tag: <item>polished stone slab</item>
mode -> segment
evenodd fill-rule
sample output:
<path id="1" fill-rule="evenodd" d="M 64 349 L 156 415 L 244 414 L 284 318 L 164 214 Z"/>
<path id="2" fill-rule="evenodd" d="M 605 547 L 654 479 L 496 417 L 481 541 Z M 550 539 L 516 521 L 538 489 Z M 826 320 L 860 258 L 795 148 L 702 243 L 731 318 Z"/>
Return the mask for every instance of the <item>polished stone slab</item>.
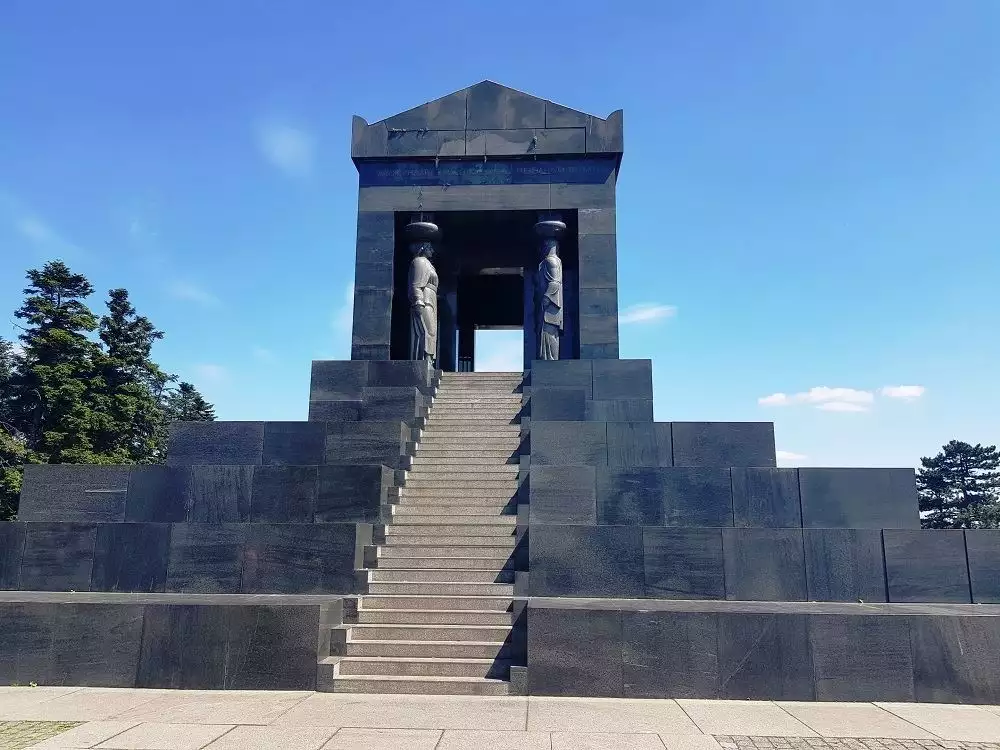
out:
<path id="1" fill-rule="evenodd" d="M 170 436 L 166 464 L 174 466 L 207 465 L 255 465 L 261 463 L 263 452 L 264 422 L 239 422 L 216 421 L 212 422 L 175 422 L 170 425 Z"/>
<path id="2" fill-rule="evenodd" d="M 241 522 L 250 521 L 254 471 L 255 467 L 246 465 L 197 465 L 189 468 L 185 489 L 185 503 L 187 510 L 187 520 L 206 523 Z"/>
<path id="3" fill-rule="evenodd" d="M 174 524 L 171 530 L 169 557 L 165 589 L 172 592 L 234 594 L 240 593 L 247 528 L 245 524 L 192 524 Z"/>
<path id="4" fill-rule="evenodd" d="M 803 526 L 819 528 L 920 528 L 914 473 L 912 469 L 850 468 L 803 468 L 798 468 L 802 509 Z"/>
<path id="5" fill-rule="evenodd" d="M 1000 703 L 1000 685 L 997 678 L 1000 673 L 1000 620 L 987 617 L 926 617 L 910 619 L 910 635 L 913 658 L 915 700 L 920 701 L 950 703 Z"/>
<path id="6" fill-rule="evenodd" d="M 556 695 L 622 697 L 624 693 L 622 652 L 623 641 L 621 612 L 603 612 L 539 610 L 530 615 L 527 644 L 528 690 L 530 695 Z"/>
<path id="7" fill-rule="evenodd" d="M 597 519 L 595 467 L 579 466 L 543 466 L 531 467 L 528 490 L 530 525 L 545 524 L 596 525 Z"/>
<path id="8" fill-rule="evenodd" d="M 97 535 L 91 584 L 91 589 L 97 591 L 143 591 L 152 592 L 163 591 L 166 584 L 171 528 L 169 524 L 138 523 L 100 524 Z"/>
<path id="9" fill-rule="evenodd" d="M 810 615 L 809 620 L 809 637 L 817 700 L 859 701 L 872 700 L 892 700 L 911 701 L 915 699 L 913 662 L 910 644 L 910 619 L 905 617 L 849 617 L 829 615 Z"/>
<path id="10" fill-rule="evenodd" d="M 794 528 L 802 525 L 797 469 L 759 468 L 732 468 L 734 523 L 735 527 L 760 528 Z"/>
<path id="11" fill-rule="evenodd" d="M 648 597 L 683 599 L 726 599 L 722 528 L 666 528 L 644 527 L 642 531 L 644 574 L 644 595 Z"/>
<path id="12" fill-rule="evenodd" d="M 20 586 L 20 570 L 25 540 L 26 527 L 25 523 L 7 522 L 0 522 L 0 590 L 17 590 Z"/>
<path id="13" fill-rule="evenodd" d="M 887 601 L 884 557 L 881 531 L 873 529 L 810 529 L 803 529 L 803 535 L 808 599 L 821 601 L 880 602 Z"/>
<path id="14" fill-rule="evenodd" d="M 719 692 L 718 619 L 715 614 L 685 613 L 666 617 L 660 613 L 629 612 L 622 614 L 622 649 L 624 693 L 625 697 L 673 698 L 717 696 Z"/>
<path id="15" fill-rule="evenodd" d="M 81 523 L 32 523 L 26 527 L 25 542 L 20 571 L 20 588 L 32 590 L 86 591 L 90 588 L 97 535 L 97 525 Z"/>
<path id="16" fill-rule="evenodd" d="M 978 603 L 1000 603 L 1000 530 L 966 530 L 965 534 L 973 602 Z"/>
<path id="17" fill-rule="evenodd" d="M 607 425 L 603 423 L 596 423 L 565 421 L 561 422 L 537 422 L 531 421 L 531 460 L 533 466 L 567 464 L 591 466 L 607 465 Z"/>
<path id="18" fill-rule="evenodd" d="M 761 422 L 673 422 L 672 426 L 673 462 L 675 466 L 714 467 L 775 467 L 776 461 L 773 424 Z"/>
<path id="19" fill-rule="evenodd" d="M 313 465 L 322 463 L 325 450 L 326 431 L 323 425 L 315 422 L 265 422 L 264 427 L 262 463 L 266 465 Z"/>
<path id="20" fill-rule="evenodd" d="M 815 693 L 808 633 L 808 615 L 746 614 L 719 613 L 718 618 L 718 639 L 720 690 L 721 697 L 738 699 L 813 700 Z"/>
<path id="21" fill-rule="evenodd" d="M 793 601 L 806 599 L 806 581 L 802 542 L 802 531 L 798 529 L 741 529 L 729 528 L 723 530 L 723 540 L 727 598 L 737 600 L 770 600 Z"/>
<path id="22" fill-rule="evenodd" d="M 317 501 L 318 474 L 320 466 L 268 465 L 254 468 L 252 482 L 252 495 L 250 503 L 250 522 L 288 522 L 311 523 L 314 517 Z"/>
<path id="23" fill-rule="evenodd" d="M 355 524 L 252 524 L 248 526 L 242 577 L 242 591 L 250 593 L 280 592 L 285 593 L 351 593 L 354 587 L 355 535 Z"/>
<path id="24" fill-rule="evenodd" d="M 619 595 L 641 597 L 643 593 L 643 566 L 642 529 L 635 526 L 582 526 L 533 524 L 530 530 L 529 556 L 530 588 L 533 595 L 554 596 L 614 596 Z"/>
<path id="25" fill-rule="evenodd" d="M 913 601 L 968 603 L 972 601 L 963 531 L 932 529 L 923 530 L 885 529 L 883 535 L 888 593 L 889 600 L 898 602 Z"/>
<path id="26" fill-rule="evenodd" d="M 24 521 L 76 522 L 124 521 L 126 496 L 130 470 L 128 466 L 102 466 L 43 464 L 29 464 L 24 467 L 23 485 L 18 508 L 18 519 Z"/>

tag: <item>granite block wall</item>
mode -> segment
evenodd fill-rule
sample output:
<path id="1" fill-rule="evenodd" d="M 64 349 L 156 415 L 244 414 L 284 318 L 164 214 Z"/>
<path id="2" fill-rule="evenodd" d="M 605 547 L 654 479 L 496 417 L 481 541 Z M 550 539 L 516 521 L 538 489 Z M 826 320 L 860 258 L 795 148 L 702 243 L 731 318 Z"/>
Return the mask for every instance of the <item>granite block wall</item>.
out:
<path id="1" fill-rule="evenodd" d="M 309 421 L 362 421 L 399 420 L 411 425 L 425 413 L 433 390 L 433 372 L 422 362 L 406 360 L 385 360 L 356 359 L 345 361 L 313 361 L 309 397 Z M 388 277 L 388 292 L 391 296 L 391 259 Z M 385 323 L 388 327 L 388 309 Z"/>

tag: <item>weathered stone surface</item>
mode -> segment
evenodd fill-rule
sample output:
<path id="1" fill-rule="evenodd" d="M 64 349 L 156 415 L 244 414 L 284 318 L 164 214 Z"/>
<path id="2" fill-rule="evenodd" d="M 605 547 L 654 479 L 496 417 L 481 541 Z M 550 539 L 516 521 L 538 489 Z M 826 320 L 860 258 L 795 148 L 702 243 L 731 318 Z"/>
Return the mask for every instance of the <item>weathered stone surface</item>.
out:
<path id="1" fill-rule="evenodd" d="M 666 528 L 644 527 L 642 531 L 644 559 L 644 595 L 648 597 L 683 599 L 724 599 L 726 595 L 722 529 L 716 528 Z"/>
<path id="2" fill-rule="evenodd" d="M 806 582 L 801 529 L 743 529 L 729 528 L 723 530 L 723 541 L 726 577 L 726 599 L 737 600 L 801 601 L 806 599 Z"/>
<path id="3" fill-rule="evenodd" d="M 533 525 L 530 530 L 529 565 L 532 596 L 574 596 L 641 597 L 643 593 L 643 566 L 642 531 L 639 527 L 607 526 Z"/>
<path id="4" fill-rule="evenodd" d="M 773 423 L 753 422 L 721 423 L 711 422 L 674 422 L 672 427 L 674 466 L 764 467 L 774 467 L 776 463 Z"/>
<path id="5" fill-rule="evenodd" d="M 732 468 L 734 523 L 737 527 L 754 527 L 793 528 L 801 526 L 801 515 L 797 469 L 757 468 Z"/>
<path id="6" fill-rule="evenodd" d="M 186 506 L 188 510 L 187 518 L 192 521 L 210 523 L 249 521 L 254 466 L 193 466 L 189 471 L 186 490 Z"/>
<path id="7" fill-rule="evenodd" d="M 967 530 L 965 533 L 973 602 L 978 603 L 1000 603 L 1000 530 Z"/>
<path id="8" fill-rule="evenodd" d="M 803 526 L 819 528 L 919 528 L 914 472 L 910 469 L 847 468 L 803 468 L 799 472 Z"/>
<path id="9" fill-rule="evenodd" d="M 345 522 L 378 523 L 381 505 L 387 502 L 388 487 L 392 485 L 392 471 L 381 465 L 333 465 L 319 467 L 318 488 L 315 504 L 315 521 L 319 523 L 341 523 Z"/>
<path id="10" fill-rule="evenodd" d="M 719 662 L 717 650 L 718 620 L 716 614 L 694 613 L 626 612 L 622 614 L 622 649 L 624 696 L 635 698 L 704 698 L 717 696 L 719 689 Z"/>
<path id="11" fill-rule="evenodd" d="M 167 456 L 168 465 L 180 466 L 201 465 L 251 465 L 260 464 L 262 460 L 264 422 L 236 422 L 216 421 L 212 422 L 173 422 L 170 427 L 170 439 Z"/>
<path id="12" fill-rule="evenodd" d="M 538 609 L 530 612 L 528 628 L 528 691 L 530 695 L 623 697 L 622 640 L 622 614 L 617 611 L 601 611 Z"/>
<path id="13" fill-rule="evenodd" d="M 844 601 L 887 602 L 882 536 L 880 531 L 872 529 L 803 529 L 803 536 L 808 594 L 808 599 L 818 601 Z"/>
<path id="14" fill-rule="evenodd" d="M 77 523 L 32 523 L 27 526 L 20 573 L 20 589 L 25 590 L 54 591 L 89 591 L 91 581 L 97 532 L 97 524 Z"/>
<path id="15" fill-rule="evenodd" d="M 884 529 L 883 534 L 889 602 L 942 602 L 971 603 L 971 595 L 964 534 L 961 530 L 928 529 L 924 530 Z"/>
<path id="16" fill-rule="evenodd" d="M 149 523 L 115 523 L 100 525 L 97 533 L 91 585 L 92 591 L 125 592 L 155 592 L 164 591 L 166 581 L 170 539 L 170 525 Z"/>
<path id="17" fill-rule="evenodd" d="M 201 524 L 187 523 L 173 525 L 171 529 L 169 560 L 167 570 L 166 591 L 188 593 L 216 593 L 235 594 L 240 592 L 247 524 Z"/>
<path id="18" fill-rule="evenodd" d="M 809 637 L 812 656 L 816 701 L 911 701 L 915 699 L 912 655 L 910 646 L 909 619 L 904 617 L 874 616 L 809 615 Z"/>
<path id="19" fill-rule="evenodd" d="M 720 697 L 729 699 L 752 700 L 814 700 L 813 672 L 808 639 L 808 617 L 804 615 L 780 614 L 740 614 L 720 613 L 718 637 L 720 689 Z"/>
<path id="20" fill-rule="evenodd" d="M 99 466 L 46 464 L 36 465 L 28 464 L 25 468 L 23 484 L 18 511 L 18 520 L 27 521 L 77 522 L 124 521 L 129 475 L 129 466 Z"/>
<path id="21" fill-rule="evenodd" d="M 577 466 L 532 466 L 529 483 L 529 511 L 531 524 L 596 525 L 597 519 L 595 467 Z"/>

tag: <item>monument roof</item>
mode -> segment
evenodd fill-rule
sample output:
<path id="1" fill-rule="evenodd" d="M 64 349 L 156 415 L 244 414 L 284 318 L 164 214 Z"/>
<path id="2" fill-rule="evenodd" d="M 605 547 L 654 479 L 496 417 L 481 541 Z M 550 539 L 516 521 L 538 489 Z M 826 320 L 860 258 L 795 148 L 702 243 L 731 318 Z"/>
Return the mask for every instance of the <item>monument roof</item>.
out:
<path id="1" fill-rule="evenodd" d="M 623 114 L 620 109 L 604 118 L 579 111 L 488 80 L 479 83 L 370 124 L 360 116 L 354 116 L 352 135 L 352 159 L 373 159 L 424 157 L 465 157 L 549 155 L 621 154 L 623 147 Z"/>

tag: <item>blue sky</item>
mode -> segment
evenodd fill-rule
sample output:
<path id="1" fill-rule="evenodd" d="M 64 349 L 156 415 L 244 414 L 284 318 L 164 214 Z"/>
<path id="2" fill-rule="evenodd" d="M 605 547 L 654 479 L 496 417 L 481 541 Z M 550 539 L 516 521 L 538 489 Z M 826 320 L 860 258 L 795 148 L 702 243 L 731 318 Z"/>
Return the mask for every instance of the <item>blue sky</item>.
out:
<path id="1" fill-rule="evenodd" d="M 305 419 L 310 359 L 348 357 L 357 176 L 348 154 L 353 113 L 371 122 L 487 78 L 598 115 L 625 110 L 625 158 L 617 192 L 622 356 L 653 359 L 657 420 L 773 420 L 785 465 L 913 465 L 952 438 L 993 444 L 1000 440 L 1000 350 L 997 345 L 1000 227 L 1000 4 L 987 0 L 950 3 L 848 0 L 658 3 L 545 2 L 499 11 L 496 3 L 268 1 L 5 0 L 0 21 L 0 310 L 18 307 L 25 269 L 61 256 L 101 291 L 121 285 L 167 335 L 154 352 L 162 365 L 197 384 L 225 419 Z M 489 345 L 491 362 L 501 364 L 512 347 L 500 337 Z"/>

